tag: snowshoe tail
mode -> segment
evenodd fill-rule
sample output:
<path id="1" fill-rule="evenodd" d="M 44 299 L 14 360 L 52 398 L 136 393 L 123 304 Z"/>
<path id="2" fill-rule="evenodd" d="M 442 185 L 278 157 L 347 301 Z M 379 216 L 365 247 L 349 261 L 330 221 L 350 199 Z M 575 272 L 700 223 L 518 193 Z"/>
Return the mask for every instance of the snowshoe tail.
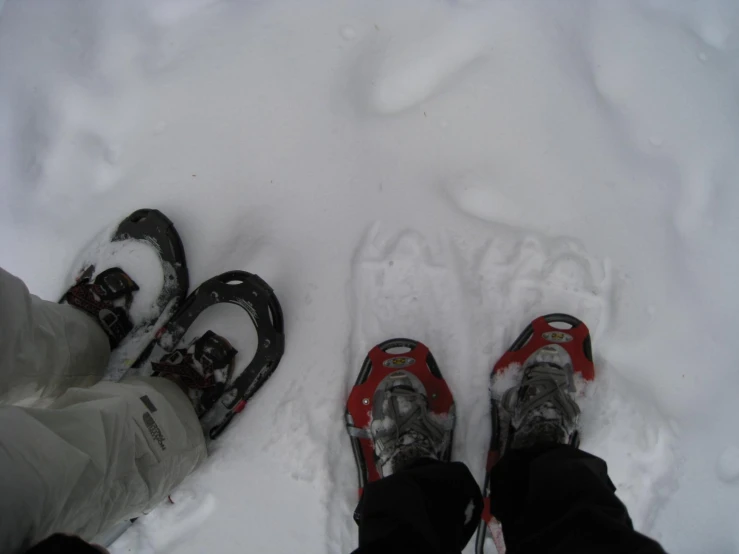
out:
<path id="1" fill-rule="evenodd" d="M 380 478 L 372 441 L 369 430 L 373 408 L 373 401 L 377 387 L 388 374 L 402 369 L 412 374 L 420 380 L 426 390 L 430 411 L 441 416 L 447 415 L 454 417 L 454 400 L 434 358 L 426 345 L 413 340 L 400 338 L 386 341 L 374 347 L 367 355 L 348 400 L 345 415 L 346 426 L 350 437 L 358 472 L 360 497 L 366 484 Z M 442 457 L 447 462 L 450 458 L 453 437 Z"/>
<path id="2" fill-rule="evenodd" d="M 486 464 L 486 473 L 483 491 L 484 504 L 481 522 L 477 532 L 475 548 L 476 554 L 483 554 L 488 529 L 499 554 L 505 554 L 505 545 L 500 524 L 490 513 L 490 472 L 505 452 L 508 440 L 511 435 L 509 422 L 503 420 L 496 401 L 492 396 L 493 384 L 499 375 L 512 364 L 523 364 L 531 355 L 542 347 L 552 344 L 560 345 L 570 357 L 574 372 L 579 374 L 586 381 L 592 381 L 595 375 L 590 334 L 587 326 L 581 321 L 573 316 L 565 314 L 550 314 L 538 318 L 529 324 L 495 365 L 491 374 L 491 439 Z M 574 436 L 575 446 L 579 446 L 579 436 Z M 563 324 L 570 327 L 564 329 Z"/>
<path id="3" fill-rule="evenodd" d="M 236 414 L 243 410 L 247 402 L 267 380 L 276 368 L 284 352 L 285 342 L 282 310 L 278 300 L 271 287 L 258 276 L 244 271 L 231 271 L 207 280 L 188 296 L 175 315 L 157 333 L 156 337 L 133 366 L 143 374 L 151 374 L 153 370 L 151 362 L 155 362 L 178 348 L 187 331 L 203 311 L 216 304 L 227 303 L 237 305 L 247 312 L 257 332 L 258 340 L 257 350 L 251 362 L 241 371 L 235 369 L 234 376 L 217 402 L 200 420 L 209 438 L 214 439 L 226 428 Z"/>

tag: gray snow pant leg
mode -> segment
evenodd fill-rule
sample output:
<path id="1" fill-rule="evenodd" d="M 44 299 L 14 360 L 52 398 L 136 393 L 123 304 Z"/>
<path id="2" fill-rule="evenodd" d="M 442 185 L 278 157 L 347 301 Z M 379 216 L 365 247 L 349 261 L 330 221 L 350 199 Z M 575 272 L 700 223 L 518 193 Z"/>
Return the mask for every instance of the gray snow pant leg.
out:
<path id="1" fill-rule="evenodd" d="M 187 396 L 173 383 L 161 378 L 130 378 L 117 383 L 101 381 L 109 354 L 107 337 L 90 317 L 69 306 L 62 306 L 33 297 L 19 280 L 0 269 L 0 396 L 5 404 L 0 406 L 0 552 L 20 552 L 54 532 L 77 534 L 89 540 L 119 522 L 152 509 L 207 456 L 201 426 Z M 48 407 L 34 408 L 9 405 L 8 399 L 20 400 L 22 393 L 39 392 L 56 397 Z"/>
<path id="2" fill-rule="evenodd" d="M 0 403 L 7 404 L 39 394 L 46 397 L 58 396 L 71 386 L 91 386 L 103 377 L 110 354 L 109 340 L 99 325 L 88 315 L 73 307 L 43 300 L 31 294 L 21 280 L 0 268 Z"/>

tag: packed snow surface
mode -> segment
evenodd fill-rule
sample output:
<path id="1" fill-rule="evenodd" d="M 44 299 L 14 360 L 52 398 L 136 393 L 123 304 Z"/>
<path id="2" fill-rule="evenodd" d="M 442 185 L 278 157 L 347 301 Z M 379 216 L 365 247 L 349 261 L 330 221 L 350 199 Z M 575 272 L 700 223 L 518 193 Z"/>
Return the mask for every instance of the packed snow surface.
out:
<path id="1" fill-rule="evenodd" d="M 217 442 L 209 460 L 159 507 L 135 524 L 113 547 L 113 552 L 349 552 L 357 543 L 351 514 L 357 497 L 355 468 L 342 419 L 345 399 L 369 347 L 393 336 L 416 338 L 430 346 L 457 399 L 454 454 L 482 481 L 489 429 L 488 376 L 494 363 L 532 317 L 558 310 L 584 319 L 592 331 L 598 375 L 594 390 L 583 402 L 583 448 L 603 457 L 638 529 L 659 539 L 670 553 L 739 553 L 739 437 L 737 433 L 739 233 L 739 4 L 731 0 L 558 1 L 428 0 L 286 0 L 239 2 L 220 0 L 8 0 L 0 13 L 0 265 L 23 278 L 35 294 L 54 300 L 65 290 L 80 251 L 98 234 L 141 206 L 161 209 L 175 223 L 184 241 L 193 287 L 212 275 L 236 268 L 259 274 L 276 290 L 285 313 L 287 350 L 277 372 Z M 247 352 L 256 336 L 232 317 L 211 317 L 212 327 Z"/>

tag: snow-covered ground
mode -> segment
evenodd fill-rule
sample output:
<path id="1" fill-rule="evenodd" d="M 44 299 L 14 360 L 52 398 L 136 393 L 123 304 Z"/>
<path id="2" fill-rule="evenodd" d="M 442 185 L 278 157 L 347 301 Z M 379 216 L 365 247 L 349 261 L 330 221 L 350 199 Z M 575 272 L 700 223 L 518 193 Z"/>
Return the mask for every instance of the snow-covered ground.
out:
<path id="1" fill-rule="evenodd" d="M 172 495 L 173 499 L 130 528 L 112 552 L 349 552 L 357 539 L 351 513 L 356 497 L 355 469 L 342 422 L 344 402 L 365 352 L 377 342 L 400 334 L 429 344 L 456 395 L 459 417 L 454 453 L 482 479 L 488 431 L 487 380 L 491 366 L 531 317 L 551 311 L 567 311 L 586 320 L 593 332 L 599 383 L 584 405 L 584 448 L 604 457 L 638 528 L 656 537 L 670 553 L 739 553 L 739 437 L 737 433 L 739 273 L 739 4 L 732 0 L 571 1 L 335 0 L 223 1 L 215 0 L 7 0 L 0 16 L 0 265 L 22 277 L 42 298 L 59 298 L 80 249 L 101 230 L 141 206 L 160 208 L 176 223 L 186 247 L 192 284 L 232 268 L 258 273 L 276 289 L 286 316 L 287 351 L 276 373 L 215 446 L 210 460 Z"/>

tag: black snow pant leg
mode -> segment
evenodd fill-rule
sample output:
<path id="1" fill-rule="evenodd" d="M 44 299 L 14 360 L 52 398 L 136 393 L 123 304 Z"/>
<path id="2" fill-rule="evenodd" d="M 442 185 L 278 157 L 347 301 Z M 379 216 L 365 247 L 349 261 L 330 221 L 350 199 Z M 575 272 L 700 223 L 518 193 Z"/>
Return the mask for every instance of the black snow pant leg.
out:
<path id="1" fill-rule="evenodd" d="M 508 554 L 665 554 L 658 543 L 635 531 L 625 505 L 615 496 L 615 488 L 608 476 L 606 463 L 601 459 L 572 447 L 563 445 L 549 445 L 529 449 L 509 451 L 494 468 L 491 475 L 491 512 L 501 522 Z"/>
<path id="2" fill-rule="evenodd" d="M 409 467 L 366 486 L 355 514 L 359 529 L 359 547 L 354 554 L 459 554 L 474 533 L 481 517 L 482 501 L 480 489 L 467 467 L 459 462 L 444 463 L 433 460 L 422 460 Z"/>

